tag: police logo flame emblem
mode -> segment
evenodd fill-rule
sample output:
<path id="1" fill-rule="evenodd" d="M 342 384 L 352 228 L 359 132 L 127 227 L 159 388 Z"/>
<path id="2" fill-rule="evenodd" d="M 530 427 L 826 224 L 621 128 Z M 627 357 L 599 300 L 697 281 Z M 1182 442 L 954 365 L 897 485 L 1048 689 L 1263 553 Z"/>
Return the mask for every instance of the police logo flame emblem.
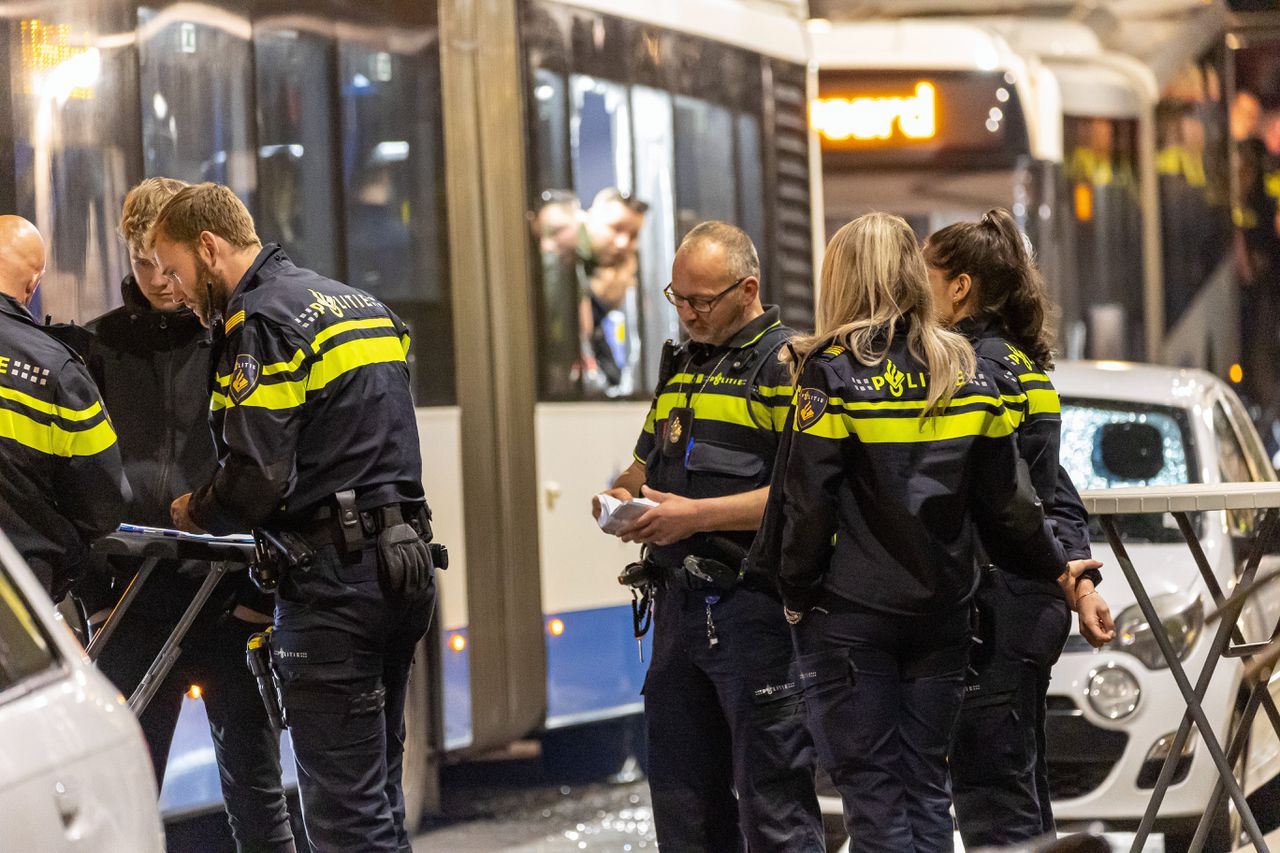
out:
<path id="1" fill-rule="evenodd" d="M 797 394 L 796 413 L 796 423 L 799 430 L 804 431 L 811 427 L 821 419 L 827 408 L 829 399 L 827 394 L 819 390 L 811 388 L 801 388 Z"/>
<path id="2" fill-rule="evenodd" d="M 242 354 L 237 357 L 230 382 L 229 392 L 231 400 L 236 404 L 241 404 L 249 397 L 257 386 L 260 378 L 261 370 L 258 362 L 252 355 Z"/>
<path id="3" fill-rule="evenodd" d="M 679 443 L 683 433 L 683 428 L 682 421 L 677 417 L 669 418 L 667 437 L 668 441 L 673 445 Z"/>

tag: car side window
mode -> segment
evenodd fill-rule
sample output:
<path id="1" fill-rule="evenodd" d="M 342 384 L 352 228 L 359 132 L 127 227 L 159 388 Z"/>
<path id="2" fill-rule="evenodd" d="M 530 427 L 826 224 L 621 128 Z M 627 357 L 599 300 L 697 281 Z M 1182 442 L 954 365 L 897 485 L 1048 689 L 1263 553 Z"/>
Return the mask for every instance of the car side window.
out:
<path id="1" fill-rule="evenodd" d="M 1252 482 L 1255 478 L 1235 429 L 1222 402 L 1218 401 L 1214 406 L 1213 417 L 1216 451 L 1222 481 L 1229 483 Z M 1247 536 L 1253 532 L 1254 524 L 1254 512 L 1250 510 L 1227 510 L 1227 520 L 1231 532 L 1236 535 Z"/>
<path id="2" fill-rule="evenodd" d="M 6 571 L 0 568 L 0 693 L 23 680 L 52 668 L 56 662 L 54 653 L 34 614 L 29 609 Z"/>

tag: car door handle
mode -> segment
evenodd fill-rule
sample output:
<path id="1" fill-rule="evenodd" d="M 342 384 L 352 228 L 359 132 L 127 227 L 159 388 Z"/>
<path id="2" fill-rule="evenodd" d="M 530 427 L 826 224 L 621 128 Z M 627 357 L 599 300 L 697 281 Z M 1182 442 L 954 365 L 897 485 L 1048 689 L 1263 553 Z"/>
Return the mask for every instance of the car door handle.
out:
<path id="1" fill-rule="evenodd" d="M 69 828 L 79 815 L 80 811 L 80 801 L 79 797 L 72 788 L 62 781 L 57 781 L 54 786 L 54 798 L 57 811 L 65 827 Z"/>

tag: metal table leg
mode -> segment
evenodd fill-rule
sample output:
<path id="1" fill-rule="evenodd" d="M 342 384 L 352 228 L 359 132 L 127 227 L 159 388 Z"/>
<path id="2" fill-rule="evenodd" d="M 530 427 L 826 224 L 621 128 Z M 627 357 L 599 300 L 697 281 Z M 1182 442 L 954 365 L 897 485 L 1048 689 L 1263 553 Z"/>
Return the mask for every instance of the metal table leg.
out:
<path id="1" fill-rule="evenodd" d="M 228 563 L 217 561 L 210 564 L 210 570 L 199 589 L 152 664 L 144 675 L 128 701 L 129 708 L 139 716 L 147 706 L 171 669 L 181 652 L 181 643 L 215 588 L 228 571 Z"/>
<path id="2" fill-rule="evenodd" d="M 1235 779 L 1233 770 L 1204 713 L 1201 703 L 1218 662 L 1228 645 L 1243 603 L 1235 606 L 1225 616 L 1216 633 L 1196 689 L 1192 687 L 1154 607 L 1121 540 L 1111 516 L 1101 516 L 1099 520 L 1140 608 L 1152 629 L 1152 633 L 1187 704 L 1187 711 L 1158 780 L 1150 803 L 1137 832 L 1131 850 L 1135 853 L 1141 850 L 1152 827 L 1161 802 L 1172 779 L 1172 763 L 1180 752 L 1190 731 L 1190 724 L 1193 720 L 1219 772 L 1222 782 L 1235 803 L 1250 837 L 1259 851 L 1270 853 L 1243 793 Z M 1261 544 L 1275 522 L 1276 512 L 1269 509 L 1253 554 L 1242 578 L 1243 583 L 1251 581 L 1261 557 Z"/>
<path id="3" fill-rule="evenodd" d="M 100 629 L 93 633 L 85 654 L 92 660 L 96 660 L 112 634 L 116 630 L 124 615 L 138 595 L 143 585 L 157 566 L 160 560 L 153 557 L 144 560 L 117 603 Z"/>

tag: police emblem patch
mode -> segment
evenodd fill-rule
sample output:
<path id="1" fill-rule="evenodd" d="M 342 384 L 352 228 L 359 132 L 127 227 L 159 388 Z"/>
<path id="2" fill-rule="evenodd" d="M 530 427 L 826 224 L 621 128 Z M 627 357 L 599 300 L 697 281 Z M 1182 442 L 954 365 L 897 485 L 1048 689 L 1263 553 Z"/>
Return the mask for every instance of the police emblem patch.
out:
<path id="1" fill-rule="evenodd" d="M 807 429 L 817 423 L 825 412 L 828 405 L 828 395 L 816 389 L 808 388 L 801 388 L 797 394 L 796 409 L 796 424 L 798 429 L 802 431 Z"/>
<path id="2" fill-rule="evenodd" d="M 258 385 L 261 371 L 258 361 L 251 355 L 242 354 L 237 357 L 231 378 L 229 392 L 231 400 L 236 404 L 240 404 L 244 402 Z"/>

